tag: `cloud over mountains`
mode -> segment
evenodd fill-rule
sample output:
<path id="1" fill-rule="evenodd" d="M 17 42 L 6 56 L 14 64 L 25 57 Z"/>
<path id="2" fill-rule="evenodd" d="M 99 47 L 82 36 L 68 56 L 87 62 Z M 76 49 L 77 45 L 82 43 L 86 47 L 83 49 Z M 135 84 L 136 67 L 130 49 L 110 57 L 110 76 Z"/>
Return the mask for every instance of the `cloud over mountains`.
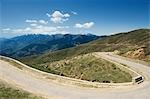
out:
<path id="1" fill-rule="evenodd" d="M 87 29 L 91 28 L 94 24 L 94 22 L 89 22 L 81 24 L 79 23 L 75 24 L 75 28 L 83 28 Z"/>
<path id="2" fill-rule="evenodd" d="M 26 27 L 22 28 L 8 28 L 10 27 L 6 28 L 3 28 L 2 31 L 4 33 L 25 34 L 54 34 L 59 33 L 63 34 L 70 33 L 69 29 L 70 30 L 75 29 L 79 30 L 77 29 L 90 29 L 92 26 L 93 28 L 94 22 L 90 22 L 82 23 L 83 24 L 79 23 L 75 23 L 77 24 L 73 23 L 72 25 L 70 24 L 69 26 L 64 24 L 67 21 L 72 21 L 70 20 L 69 20 L 71 16 L 76 15 L 78 15 L 77 12 L 72 11 L 70 12 L 65 12 L 57 10 L 54 11 L 50 13 L 46 13 L 46 15 L 47 15 L 49 19 L 37 19 L 31 18 L 30 20 L 30 18 L 25 20 L 25 22 L 27 25 Z"/>
<path id="3" fill-rule="evenodd" d="M 50 17 L 50 20 L 55 23 L 62 23 L 70 19 L 68 19 L 70 16 L 70 14 L 66 13 L 62 13 L 59 11 L 55 11 L 51 14 L 47 14 L 49 13 L 45 14 L 49 17 Z"/>

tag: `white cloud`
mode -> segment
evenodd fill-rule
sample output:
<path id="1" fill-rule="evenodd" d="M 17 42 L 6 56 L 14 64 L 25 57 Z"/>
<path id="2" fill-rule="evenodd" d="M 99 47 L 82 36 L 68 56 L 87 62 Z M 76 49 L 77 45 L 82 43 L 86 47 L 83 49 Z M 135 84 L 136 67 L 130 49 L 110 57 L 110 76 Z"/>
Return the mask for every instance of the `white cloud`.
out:
<path id="1" fill-rule="evenodd" d="M 71 12 L 72 14 L 77 15 L 79 13 L 72 11 Z"/>
<path id="2" fill-rule="evenodd" d="M 64 13 L 64 17 L 70 17 L 70 16 L 67 12 L 65 15 Z"/>
<path id="3" fill-rule="evenodd" d="M 33 26 L 37 26 L 37 24 L 33 23 L 29 25 Z"/>
<path id="4" fill-rule="evenodd" d="M 10 28 L 6 28 L 2 29 L 0 27 L 0 30 L 2 30 L 2 33 L 7 33 L 11 31 L 11 29 Z"/>
<path id="5" fill-rule="evenodd" d="M 13 28 L 12 33 L 23 33 L 24 31 L 24 29 L 14 29 Z"/>
<path id="6" fill-rule="evenodd" d="M 91 28 L 94 24 L 94 22 L 86 22 L 88 23 L 81 24 L 79 23 L 75 24 L 75 28 L 83 28 L 87 29 Z"/>
<path id="7" fill-rule="evenodd" d="M 42 20 L 28 20 L 28 19 L 24 22 L 31 23 L 30 25 L 33 26 L 38 23 L 41 24 L 46 24 L 44 25 L 48 24 L 48 21 Z"/>
<path id="8" fill-rule="evenodd" d="M 74 27 L 78 28 L 82 28 L 84 26 L 78 23 L 74 25 L 76 26 Z"/>
<path id="9" fill-rule="evenodd" d="M 45 24 L 48 24 L 48 21 L 43 20 L 39 20 L 39 23 L 47 25 Z"/>
<path id="10" fill-rule="evenodd" d="M 48 13 L 45 14 L 49 17 L 50 17 L 52 16 Z"/>
<path id="11" fill-rule="evenodd" d="M 46 33 L 50 33 L 56 31 L 56 28 L 54 27 L 44 27 L 42 28 L 35 28 L 31 30 L 31 33 L 35 33 L 33 34 L 39 33 L 37 34 L 41 33 L 40 34 Z"/>
<path id="12" fill-rule="evenodd" d="M 45 27 L 43 26 L 39 26 L 41 27 L 36 28 L 38 27 L 32 28 L 28 27 L 23 29 L 15 29 L 11 32 L 16 33 L 25 33 L 38 34 L 49 33 L 57 31 L 57 28 L 55 27 L 50 27 L 46 26 Z"/>
<path id="13" fill-rule="evenodd" d="M 31 30 L 31 29 L 32 28 L 28 27 L 23 30 L 26 32 L 27 32 Z"/>
<path id="14" fill-rule="evenodd" d="M 59 26 L 55 27 L 51 26 L 47 26 L 37 25 L 38 26 L 24 28 L 20 29 L 14 29 L 10 32 L 15 33 L 30 34 L 54 34 L 58 33 L 65 34 L 70 33 L 67 31 L 62 29 L 69 28 L 68 26 Z"/>
<path id="15" fill-rule="evenodd" d="M 59 34 L 57 33 L 65 34 L 69 34 L 71 32 L 63 30 L 59 30 L 52 33 L 55 34 Z"/>
<path id="16" fill-rule="evenodd" d="M 29 27 L 22 29 L 14 29 L 13 28 L 12 33 L 31 33 L 29 32 L 33 29 Z"/>
<path id="17" fill-rule="evenodd" d="M 8 28 L 1 29 L 4 31 L 8 31 L 12 29 L 9 28 Z"/>
<path id="18" fill-rule="evenodd" d="M 57 26 L 58 29 L 65 29 L 69 28 L 69 26 Z"/>
<path id="19" fill-rule="evenodd" d="M 21 34 L 19 33 L 24 34 L 53 34 L 60 33 L 65 34 L 70 33 L 66 30 L 70 27 L 68 26 L 48 26 L 48 21 L 41 19 L 42 20 L 32 19 L 28 19 L 24 21 L 29 24 L 29 27 L 21 28 L 12 29 L 6 28 L 8 29 L 2 29 L 6 31 L 10 30 L 8 31 L 11 33 L 15 33 L 19 34 L 17 33 Z M 50 17 L 50 20 L 55 23 L 62 23 L 66 21 L 67 21 L 70 16 L 70 14 L 59 11 L 55 11 L 51 14 L 47 14 L 49 13 L 45 14 L 49 17 Z"/>
<path id="20" fill-rule="evenodd" d="M 43 26 L 42 25 L 38 25 L 38 26 L 35 27 L 37 28 L 42 28 Z"/>
<path id="21" fill-rule="evenodd" d="M 28 20 L 28 19 L 24 22 L 31 23 L 37 23 L 37 20 Z"/>
<path id="22" fill-rule="evenodd" d="M 50 20 L 55 23 L 62 23 L 66 21 L 67 21 L 70 16 L 68 13 L 64 13 L 64 14 L 59 11 L 55 11 L 51 14 L 47 14 L 49 13 L 45 14 L 49 17 L 50 17 Z"/>

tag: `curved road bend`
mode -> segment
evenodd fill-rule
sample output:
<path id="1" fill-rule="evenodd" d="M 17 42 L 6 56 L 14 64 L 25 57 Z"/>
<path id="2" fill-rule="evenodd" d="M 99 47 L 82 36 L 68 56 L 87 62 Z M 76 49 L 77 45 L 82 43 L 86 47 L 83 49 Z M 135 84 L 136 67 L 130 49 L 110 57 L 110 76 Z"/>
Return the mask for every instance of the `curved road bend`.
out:
<path id="1" fill-rule="evenodd" d="M 73 87 L 66 85 L 58 84 L 33 76 L 29 73 L 23 71 L 13 66 L 7 62 L 0 60 L 0 79 L 8 82 L 15 85 L 16 86 L 33 93 L 47 97 L 49 99 L 150 99 L 150 78 L 149 80 L 150 74 L 150 67 L 144 65 L 120 58 L 119 58 L 114 55 L 108 55 L 105 53 L 97 53 L 97 55 L 102 56 L 106 58 L 110 59 L 117 62 L 125 64 L 136 70 L 140 71 L 145 77 L 146 75 L 146 79 L 143 83 L 131 86 L 129 86 L 121 88 L 103 88 L 99 89 L 93 88 L 79 88 Z"/>

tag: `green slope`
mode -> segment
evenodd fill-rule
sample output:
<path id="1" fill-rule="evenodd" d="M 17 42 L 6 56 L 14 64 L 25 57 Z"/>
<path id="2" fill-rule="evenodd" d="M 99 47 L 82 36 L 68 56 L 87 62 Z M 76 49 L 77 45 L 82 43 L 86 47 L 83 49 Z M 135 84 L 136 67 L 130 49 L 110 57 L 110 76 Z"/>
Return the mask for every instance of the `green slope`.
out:
<path id="1" fill-rule="evenodd" d="M 0 99 L 44 99 L 44 98 L 37 96 L 36 96 L 33 94 L 25 91 L 12 86 L 5 82 L 0 81 Z"/>
<path id="2" fill-rule="evenodd" d="M 19 59 L 23 62 L 29 65 L 53 62 L 56 61 L 64 59 L 68 59 L 68 58 L 83 54 L 90 53 L 90 52 L 105 51 L 118 51 L 118 54 L 133 58 L 135 58 L 150 62 L 150 46 L 149 48 L 150 40 L 150 29 L 141 29 L 132 31 L 129 32 L 116 34 L 109 36 L 105 38 L 96 40 L 89 43 L 84 44 L 74 47 L 57 51 L 43 54 L 44 55 L 36 56 L 36 55 L 34 56 L 26 57 Z"/>
<path id="3" fill-rule="evenodd" d="M 128 57 L 135 58 L 147 61 L 149 62 L 150 51 L 149 49 L 150 33 L 150 29 L 138 29 L 140 30 L 129 31 L 131 32 L 122 33 L 111 35 L 105 38 L 100 39 L 84 44 L 74 47 L 61 50 L 44 54 L 39 56 L 37 55 L 28 57 L 24 57 L 19 59 L 20 60 L 24 63 L 34 68 L 47 72 L 55 74 L 84 80 L 102 82 L 127 82 L 131 81 L 131 75 L 120 69 L 114 64 L 111 63 L 106 61 L 107 60 L 98 59 L 92 56 L 82 57 L 79 56 L 86 56 L 85 54 L 93 52 L 100 52 L 105 51 L 105 52 L 109 51 L 110 52 L 114 51 L 121 55 Z"/>
<path id="4" fill-rule="evenodd" d="M 114 64 L 103 59 L 95 57 L 94 55 L 90 54 L 86 54 L 84 55 L 80 55 L 76 57 L 70 58 L 72 59 L 58 61 L 50 63 L 39 64 L 35 65 L 35 67 L 44 68 L 48 72 L 63 76 L 79 79 L 95 82 L 113 82 L 115 83 L 130 82 L 132 79 L 131 75 L 125 71 L 124 71 Z"/>

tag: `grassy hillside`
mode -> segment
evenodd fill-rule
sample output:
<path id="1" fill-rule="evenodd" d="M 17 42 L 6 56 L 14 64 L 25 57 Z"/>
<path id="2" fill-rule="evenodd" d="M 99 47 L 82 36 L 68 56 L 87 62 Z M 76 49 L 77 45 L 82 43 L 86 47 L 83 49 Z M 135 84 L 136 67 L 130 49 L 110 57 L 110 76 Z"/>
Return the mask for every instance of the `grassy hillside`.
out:
<path id="1" fill-rule="evenodd" d="M 44 55 L 36 56 L 36 55 L 34 56 L 26 57 L 19 59 L 23 62 L 29 65 L 31 65 L 35 63 L 37 64 L 46 63 L 52 62 L 64 59 L 68 59 L 68 58 L 83 54 L 90 53 L 90 52 L 103 51 L 117 51 L 118 53 L 119 54 L 125 56 L 142 60 L 149 62 L 150 62 L 150 41 L 150 29 L 140 29 L 138 30 L 131 31 L 129 32 L 116 34 L 109 36 L 108 37 L 96 40 L 89 43 L 84 44 L 74 47 L 57 51 L 43 54 Z"/>
<path id="2" fill-rule="evenodd" d="M 32 94 L 22 90 L 12 87 L 9 85 L 3 82 L 0 82 L 0 99 L 45 99 L 41 97 L 38 97 Z"/>
<path id="3" fill-rule="evenodd" d="M 114 82 L 120 82 L 129 81 L 131 77 L 126 73 L 118 69 L 113 69 L 114 65 L 105 61 L 99 60 L 98 60 L 94 57 L 90 56 L 78 59 L 74 59 L 74 57 L 79 57 L 79 55 L 82 55 L 93 52 L 100 52 L 105 51 L 105 52 L 109 51 L 110 52 L 114 51 L 118 53 L 116 54 L 122 55 L 128 57 L 139 59 L 149 62 L 150 62 L 150 52 L 149 48 L 150 38 L 150 29 L 140 29 L 138 30 L 131 31 L 129 32 L 116 34 L 100 39 L 84 44 L 74 47 L 61 50 L 44 54 L 39 56 L 37 55 L 32 56 L 28 57 L 20 58 L 21 61 L 26 64 L 32 67 L 48 72 L 56 74 L 75 78 L 101 82 L 105 81 Z M 69 61 L 68 60 L 73 62 L 71 63 L 67 63 L 66 65 L 65 61 Z"/>
<path id="4" fill-rule="evenodd" d="M 130 74 L 124 71 L 119 68 L 114 64 L 105 60 L 98 58 L 91 54 L 86 54 L 84 55 L 79 55 L 79 56 L 68 59 L 57 61 L 51 63 L 47 62 L 48 63 L 35 64 L 37 63 L 33 64 L 32 63 L 32 67 L 51 73 L 63 76 L 79 79 L 95 82 L 105 82 L 109 83 L 112 82 L 116 83 L 129 82 L 133 79 L 132 78 Z"/>

